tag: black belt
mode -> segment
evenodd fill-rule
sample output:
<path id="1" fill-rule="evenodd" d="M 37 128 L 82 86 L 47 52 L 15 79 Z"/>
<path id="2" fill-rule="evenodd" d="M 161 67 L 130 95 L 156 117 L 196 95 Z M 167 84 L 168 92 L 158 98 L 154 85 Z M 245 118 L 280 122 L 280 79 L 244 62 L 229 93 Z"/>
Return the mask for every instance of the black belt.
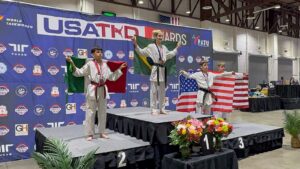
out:
<path id="1" fill-rule="evenodd" d="M 213 99 L 215 99 L 215 101 L 219 101 L 218 100 L 216 96 L 213 92 L 208 89 L 199 87 L 198 90 L 200 90 L 204 92 L 203 99 L 203 104 L 205 99 L 205 98 L 208 93 L 212 95 Z"/>
<path id="2" fill-rule="evenodd" d="M 159 78 L 159 67 L 162 67 L 163 68 L 164 66 L 165 70 L 165 77 L 164 75 L 165 81 L 165 86 L 167 82 L 167 66 L 166 68 L 164 64 L 154 63 L 152 64 L 155 66 L 157 66 L 157 79 L 158 87 L 160 85 Z"/>

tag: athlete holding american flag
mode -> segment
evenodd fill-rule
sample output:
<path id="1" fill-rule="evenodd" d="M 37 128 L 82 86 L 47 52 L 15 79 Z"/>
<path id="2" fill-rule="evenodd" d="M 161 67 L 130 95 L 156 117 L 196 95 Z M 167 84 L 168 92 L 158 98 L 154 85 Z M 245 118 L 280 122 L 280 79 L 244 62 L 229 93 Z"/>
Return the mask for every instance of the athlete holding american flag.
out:
<path id="1" fill-rule="evenodd" d="M 218 74 L 215 74 L 211 72 L 208 72 L 208 61 L 204 60 L 200 62 L 200 72 L 195 72 L 197 73 L 190 74 L 183 70 L 179 72 L 188 78 L 195 79 L 197 83 L 198 87 L 196 102 L 196 113 L 211 114 L 212 114 L 211 109 L 211 105 L 213 102 L 213 97 L 216 101 L 217 99 L 214 94 L 211 90 L 211 88 L 213 84 L 215 78 L 233 75 L 236 73 L 234 72 L 226 72 Z"/>

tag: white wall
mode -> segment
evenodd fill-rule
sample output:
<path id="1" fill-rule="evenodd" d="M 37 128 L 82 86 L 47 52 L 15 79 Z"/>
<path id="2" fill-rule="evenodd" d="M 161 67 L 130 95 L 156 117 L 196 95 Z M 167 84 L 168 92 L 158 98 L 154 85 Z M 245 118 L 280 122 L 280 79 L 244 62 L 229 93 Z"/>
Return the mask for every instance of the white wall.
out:
<path id="1" fill-rule="evenodd" d="M 81 0 L 17 0 L 20 2 L 24 2 L 34 4 L 43 5 L 56 8 L 71 10 L 75 11 L 79 11 L 79 1 Z"/>

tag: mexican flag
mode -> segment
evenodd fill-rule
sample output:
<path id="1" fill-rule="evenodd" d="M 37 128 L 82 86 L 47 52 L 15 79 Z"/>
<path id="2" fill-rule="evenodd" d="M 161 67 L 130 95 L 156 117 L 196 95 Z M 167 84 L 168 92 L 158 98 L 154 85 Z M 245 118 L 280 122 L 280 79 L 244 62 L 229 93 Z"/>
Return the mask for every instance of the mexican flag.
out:
<path id="1" fill-rule="evenodd" d="M 77 77 L 73 76 L 72 71 L 72 65 L 68 62 L 66 62 L 67 68 L 66 80 L 67 82 L 68 88 L 68 92 L 73 93 L 84 93 L 85 88 L 85 79 L 88 80 L 87 78 L 81 77 Z M 126 76 L 127 68 L 123 68 L 122 71 L 123 73 L 121 77 L 116 81 L 111 81 L 107 80 L 106 83 L 108 90 L 108 92 L 119 93 L 125 93 L 126 91 Z M 84 59 L 75 57 L 71 57 L 71 58 L 76 66 L 76 67 L 80 68 L 86 63 L 87 59 Z M 123 62 L 119 62 L 107 61 L 107 64 L 112 72 L 113 72 L 119 68 Z"/>
<path id="2" fill-rule="evenodd" d="M 150 75 L 151 73 L 151 66 L 148 62 L 146 58 L 148 56 L 144 56 L 140 55 L 135 51 L 134 64 L 134 73 L 137 74 L 146 75 Z M 167 75 L 175 75 L 176 73 L 176 56 L 175 56 L 170 59 L 166 61 L 165 65 L 167 69 Z M 136 36 L 137 43 L 140 48 L 142 49 L 146 47 L 151 43 L 154 43 L 154 39 L 149 39 L 138 36 Z M 165 41 L 164 41 L 161 43 L 167 47 L 169 51 L 171 51 L 175 49 L 177 45 L 177 42 Z"/>

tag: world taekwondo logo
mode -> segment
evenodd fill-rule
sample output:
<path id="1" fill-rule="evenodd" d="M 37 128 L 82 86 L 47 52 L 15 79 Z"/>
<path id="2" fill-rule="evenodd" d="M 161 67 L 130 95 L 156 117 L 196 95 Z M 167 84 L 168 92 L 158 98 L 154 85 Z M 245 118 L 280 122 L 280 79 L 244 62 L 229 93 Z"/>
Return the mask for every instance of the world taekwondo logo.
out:
<path id="1" fill-rule="evenodd" d="M 69 37 L 81 38 L 92 39 L 99 39 L 99 38 L 103 39 L 124 40 L 130 41 L 133 35 L 145 36 L 145 26 L 140 26 L 132 25 L 124 23 L 115 23 L 99 21 L 95 21 L 93 22 L 80 19 L 71 18 L 59 17 L 48 15 L 37 14 L 37 34 L 42 35 L 52 36 Z"/>
<path id="2" fill-rule="evenodd" d="M 205 40 L 201 39 L 200 35 L 193 35 L 192 38 L 194 40 L 193 43 L 194 45 L 202 47 L 209 47 L 210 45 L 210 44 L 209 40 Z"/>

